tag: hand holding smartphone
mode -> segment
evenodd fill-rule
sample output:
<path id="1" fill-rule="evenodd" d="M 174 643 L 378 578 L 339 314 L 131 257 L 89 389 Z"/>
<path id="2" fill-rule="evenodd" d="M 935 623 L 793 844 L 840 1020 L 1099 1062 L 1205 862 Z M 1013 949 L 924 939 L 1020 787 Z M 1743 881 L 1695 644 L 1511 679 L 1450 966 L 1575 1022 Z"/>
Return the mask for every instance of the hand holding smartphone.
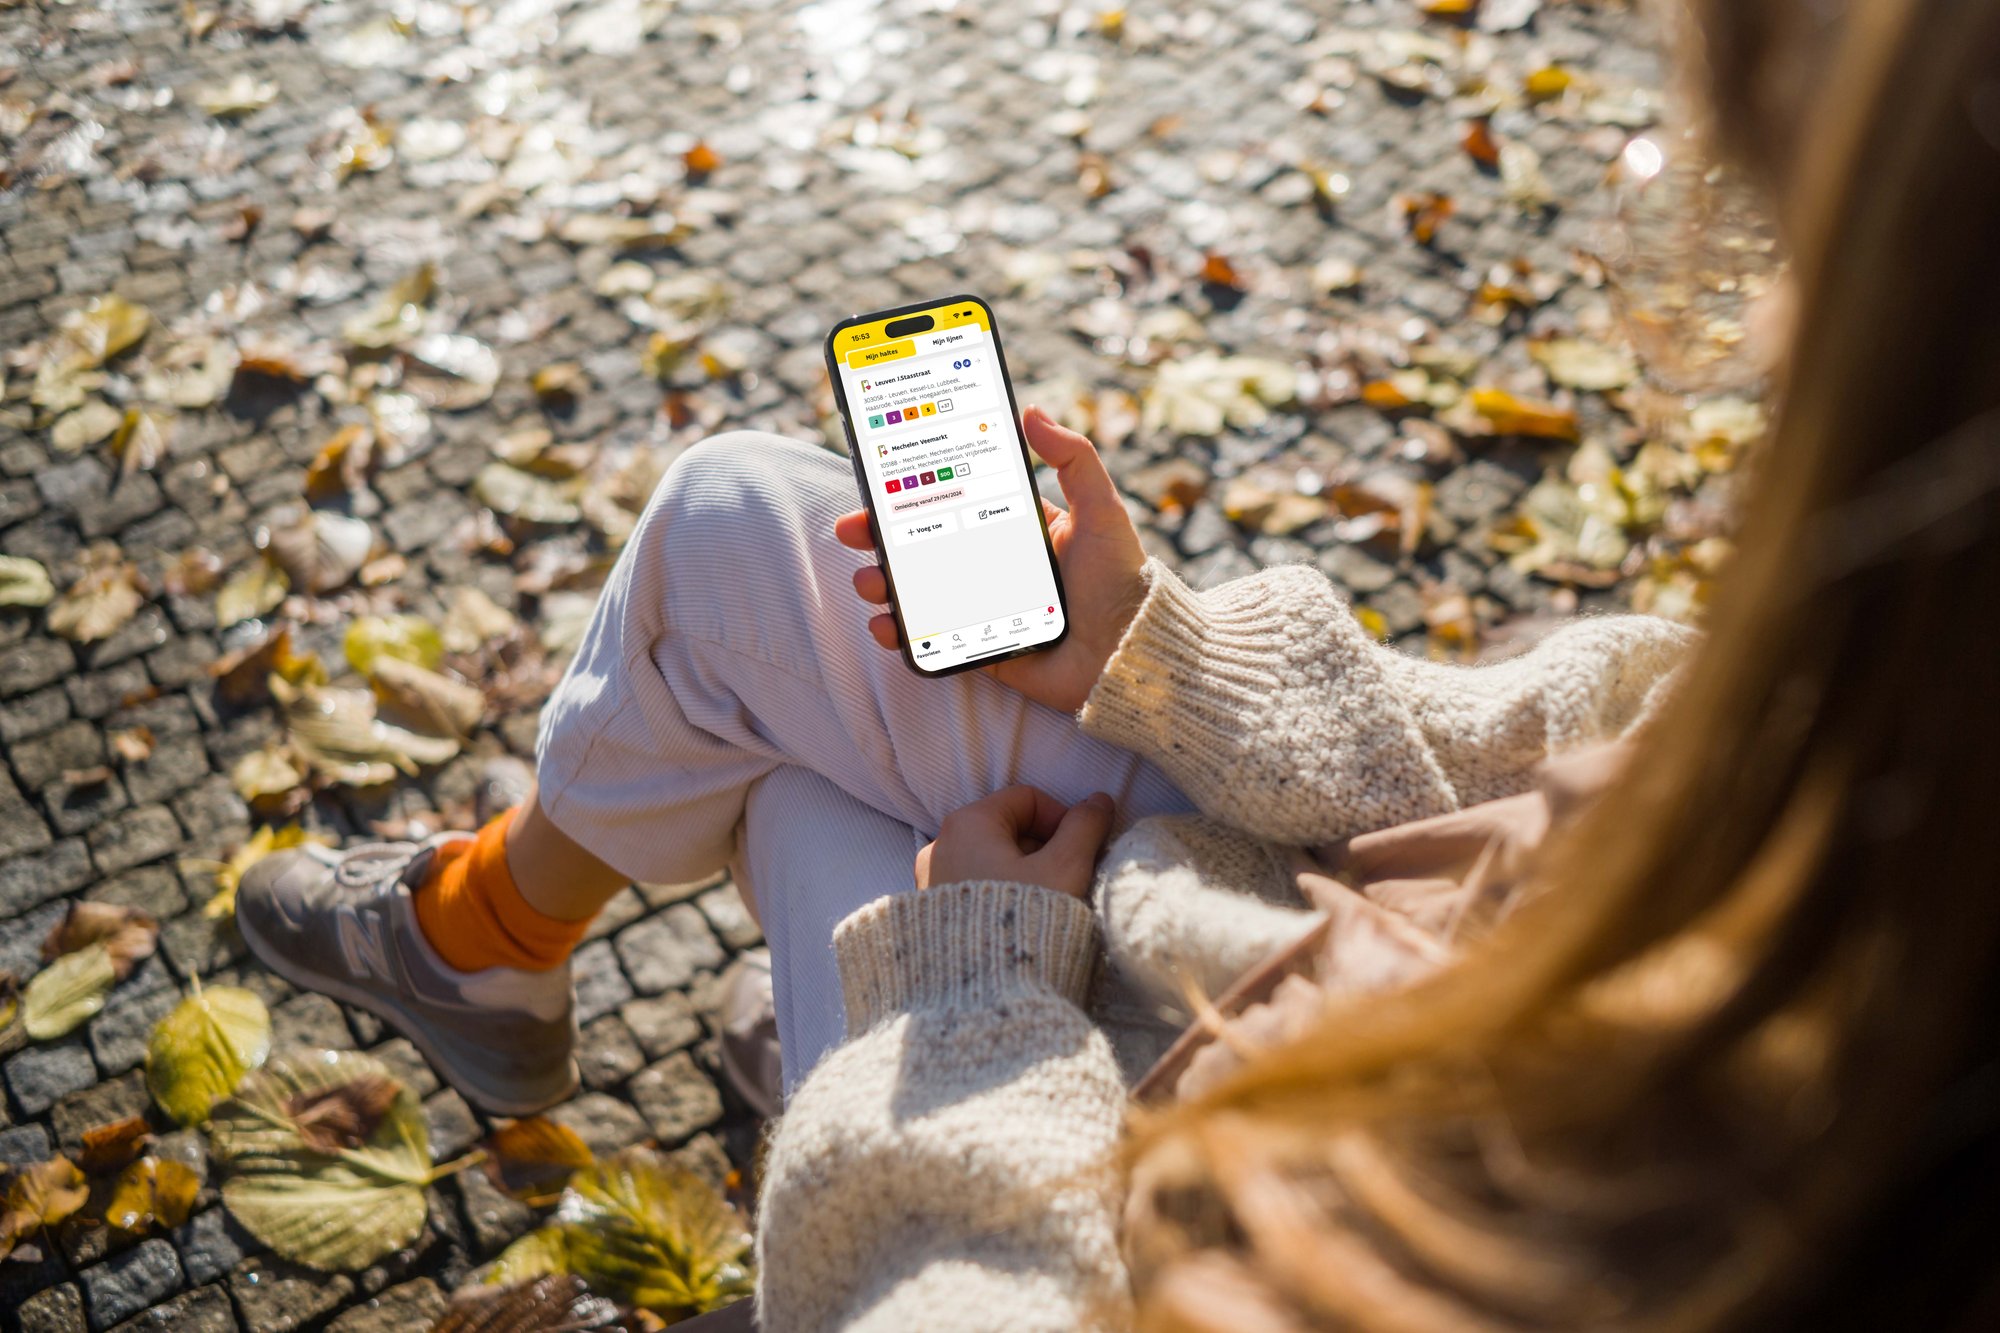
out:
<path id="1" fill-rule="evenodd" d="M 1038 495 L 992 310 L 977 297 L 963 296 L 852 317 L 835 326 L 826 340 L 827 360 L 906 661 L 919 674 L 941 676 L 1041 652 L 1062 643 L 1069 630 L 1068 607 L 1043 505 Z"/>

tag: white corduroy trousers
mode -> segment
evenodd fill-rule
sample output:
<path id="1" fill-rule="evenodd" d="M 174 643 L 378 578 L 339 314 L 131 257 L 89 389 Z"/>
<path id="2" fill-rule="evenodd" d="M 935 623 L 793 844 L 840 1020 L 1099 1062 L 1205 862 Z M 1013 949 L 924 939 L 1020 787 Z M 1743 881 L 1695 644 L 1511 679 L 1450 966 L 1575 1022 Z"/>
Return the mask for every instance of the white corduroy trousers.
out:
<path id="1" fill-rule="evenodd" d="M 844 1008 L 830 940 L 843 917 L 883 894 L 911 890 L 913 858 L 949 812 L 1012 783 L 1028 782 L 1069 803 L 1101 789 L 1117 799 L 1121 822 L 1190 808 L 1161 772 L 1131 754 L 1082 734 L 1073 718 L 1032 703 L 980 672 L 927 680 L 871 640 L 851 576 L 870 559 L 835 542 L 833 521 L 860 504 L 847 461 L 813 445 L 764 434 L 733 432 L 698 443 L 670 468 L 616 565 L 575 657 L 543 713 L 538 743 L 539 803 L 558 827 L 616 870 L 648 883 L 686 882 L 732 864 L 755 907 L 772 952 L 775 999 L 787 1092 L 845 1035 Z"/>

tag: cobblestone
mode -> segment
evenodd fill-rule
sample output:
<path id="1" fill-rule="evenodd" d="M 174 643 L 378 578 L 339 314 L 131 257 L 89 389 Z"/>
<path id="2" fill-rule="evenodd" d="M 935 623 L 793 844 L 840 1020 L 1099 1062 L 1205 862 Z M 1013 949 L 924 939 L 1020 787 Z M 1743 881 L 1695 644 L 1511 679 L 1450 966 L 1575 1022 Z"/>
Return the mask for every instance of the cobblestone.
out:
<path id="1" fill-rule="evenodd" d="M 0 10 L 0 80 L 36 116 L 6 151 L 33 184 L 0 194 L 0 347 L 32 349 L 87 300 L 111 290 L 149 307 L 153 329 L 98 393 L 115 406 L 153 400 L 145 379 L 190 328 L 214 328 L 232 348 L 351 362 L 338 387 L 240 376 L 218 406 L 176 411 L 161 458 L 128 468 L 104 441 L 58 452 L 16 372 L 0 402 L 0 551 L 40 561 L 67 590 L 97 542 L 136 565 L 144 605 L 101 641 L 73 645 L 33 609 L 0 608 L 0 968 L 30 977 L 48 931 L 78 897 L 139 907 L 161 920 L 161 948 L 78 1034 L 0 1055 L 0 1162 L 37 1160 L 149 1102 L 139 1068 L 150 1027 L 191 983 L 249 985 L 274 1006 L 275 1044 L 371 1048 L 422 1097 L 441 1159 L 472 1145 L 489 1126 L 385 1025 L 249 967 L 232 923 L 204 916 L 213 872 L 259 825 L 289 820 L 347 842 L 464 799 L 464 774 L 424 774 L 385 793 L 324 786 L 298 811 L 253 811 L 230 785 L 236 761 L 284 737 L 273 705 L 222 698 L 209 668 L 264 627 L 221 626 L 200 566 L 235 576 L 300 500 L 309 465 L 342 426 L 410 436 L 411 461 L 377 458 L 368 492 L 330 502 L 367 520 L 381 581 L 280 605 L 298 646 L 342 674 L 344 622 L 363 609 L 441 617 L 453 589 L 478 586 L 539 634 L 562 595 L 587 603 L 600 570 L 545 591 L 524 586 L 558 552 L 602 565 L 616 546 L 600 528 L 497 520 L 472 493 L 498 439 L 529 426 L 591 451 L 592 485 L 626 468 L 639 505 L 657 472 L 704 433 L 765 429 L 837 446 L 818 341 L 845 313 L 969 289 L 996 302 L 1020 394 L 1097 431 L 1150 551 L 1205 588 L 1274 560 L 1311 562 L 1382 618 L 1403 648 L 1426 651 L 1425 596 L 1438 584 L 1479 596 L 1483 629 L 1534 623 L 1577 606 L 1575 591 L 1513 568 L 1488 538 L 1566 451 L 1481 437 L 1429 454 L 1423 424 L 1355 401 L 1363 382 L 1431 351 L 1489 364 L 1494 384 L 1536 397 L 1550 388 L 1520 351 L 1528 335 L 1596 327 L 1608 300 L 1571 260 L 1612 207 L 1602 180 L 1627 131 L 1590 122 L 1583 100 L 1496 109 L 1495 131 L 1536 148 L 1558 205 L 1525 212 L 1458 147 L 1474 99 L 1396 101 L 1342 48 L 1383 29 L 1436 31 L 1492 54 L 1496 84 L 1554 62 L 1645 107 L 1658 78 L 1642 22 L 1622 9 L 1548 4 L 1524 32 L 1458 37 L 1399 0 L 1130 9 L 1119 23 L 1015 0 L 952 8 L 914 0 L 855 6 L 831 29 L 825 0 L 695 8 L 552 0 L 502 63 L 458 29 L 474 11 L 445 5 L 412 25 L 386 0 L 318 7 L 283 33 L 258 32 L 238 5 L 204 38 L 162 3 L 116 9 L 33 0 Z M 427 1235 L 410 1255 L 358 1275 L 313 1273 L 264 1254 L 204 1188 L 198 1214 L 171 1235 L 0 1265 L 0 1328 L 364 1333 L 427 1324 L 446 1291 L 535 1220 L 471 1170 L 439 1185 Z M 719 876 L 617 894 L 575 958 L 584 1092 L 550 1113 L 602 1154 L 655 1138 L 711 1179 L 749 1168 L 756 1132 L 714 1084 L 717 974 L 762 937 L 735 887 Z M 399 353 L 352 354 L 341 329 L 426 260 L 438 266 L 431 324 L 489 347 L 500 372 L 490 400 L 397 419 L 410 368 Z M 1275 357 L 1299 371 L 1298 399 L 1256 424 L 1188 437 L 1129 421 L 1165 359 L 1205 353 Z M 725 307 L 662 383 L 641 364 L 658 313 L 595 287 L 622 260 L 662 277 L 717 280 Z M 1343 489 L 1384 479 L 1427 495 L 1432 517 L 1413 551 L 1339 510 Z M 569 241 L 565 224 L 660 211 L 692 227 L 673 247 Z M 335 171 L 335 121 L 366 105 L 398 136 L 381 171 Z M 1271 533 L 1224 497 L 1239 479 L 1324 501 L 1324 519 Z M 494 705 L 472 746 L 532 753 L 540 694 L 532 679 Z M 190 90 L 245 72 L 280 86 L 273 105 L 236 119 L 208 117 Z M 1431 246 L 1414 242 L 1395 198 L 1430 188 L 1456 203 Z M 557 141 L 541 161 L 489 162 L 480 143 L 529 122 Z M 545 411 L 528 377 L 564 360 L 581 365 L 587 386 L 573 404 Z M 1623 461 L 1634 446 L 1601 403 L 1583 401 L 1586 432 Z M 1526 272 L 1548 292 L 1526 306 L 1483 302 L 1481 287 Z M 340 54 L 347 36 L 395 17 L 395 37 L 357 67 Z M 466 199 L 501 173 L 547 175 L 474 210 Z M 426 152 L 421 122 L 472 129 L 466 148 Z M 680 155 L 701 141 L 722 159 L 705 180 L 690 180 Z M 84 129 L 70 157 L 42 156 L 44 130 Z M 129 87 L 101 86 L 91 69 L 128 58 L 138 67 Z M 712 376 L 698 353 L 738 347 L 742 373 Z M 1235 286 L 1199 281 L 1212 254 L 1240 271 Z M 324 208 L 334 221 L 317 237 L 294 214 Z M 910 70 L 944 91 L 911 105 Z M 1315 266 L 1334 258 L 1354 268 L 1336 284 Z"/>

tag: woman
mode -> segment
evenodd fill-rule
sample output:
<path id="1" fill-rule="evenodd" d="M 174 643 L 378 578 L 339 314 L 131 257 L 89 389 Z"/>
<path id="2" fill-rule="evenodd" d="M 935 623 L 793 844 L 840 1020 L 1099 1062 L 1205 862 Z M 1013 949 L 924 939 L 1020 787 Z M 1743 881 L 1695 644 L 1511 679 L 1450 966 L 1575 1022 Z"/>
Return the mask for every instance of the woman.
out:
<path id="1" fill-rule="evenodd" d="M 568 952 L 598 904 L 628 878 L 686 879 L 734 856 L 771 939 L 790 1104 L 772 1145 L 763 1204 L 761 1317 L 768 1328 L 1069 1328 L 1098 1323 L 1167 1329 L 1982 1326 L 1996 1310 L 1975 1208 L 1992 1202 L 1996 908 L 1991 619 L 1967 603 L 1996 585 L 2000 278 L 2000 6 L 1985 0 L 1869 0 L 1839 18 L 1779 0 L 1713 0 L 1697 23 L 1718 121 L 1787 229 L 1803 302 L 1778 426 L 1709 646 L 1664 696 L 1683 636 L 1648 619 L 1586 621 L 1511 664 L 1468 672 L 1415 663 L 1373 647 L 1316 575 L 1278 569 L 1196 596 L 1142 554 L 1089 443 L 1031 412 L 1025 425 L 1072 505 L 1054 524 L 1076 630 L 1062 648 L 975 679 L 925 683 L 859 647 L 829 588 L 843 577 L 879 604 L 881 575 L 830 544 L 869 545 L 837 463 L 766 440 L 726 436 L 677 464 L 629 548 L 543 726 L 537 795 L 473 839 L 266 861 L 244 882 L 238 917 L 254 949 L 285 975 L 385 1012 L 476 1101 L 523 1111 L 567 1092 Z M 1482 944 L 1413 907 L 1405 930 L 1367 893 L 1326 896 L 1330 933 L 1286 891 L 1363 844 L 1339 840 L 1530 790 L 1545 757 L 1634 732 L 1612 791 L 1578 815 Z M 1312 1012 L 1179 1066 L 1182 1102 L 1128 1118 L 1127 1077 L 1151 1050 L 1143 1022 L 1093 1025 L 1084 1009 L 1101 934 L 1128 1019 L 1182 978 L 1203 990 L 1317 930 L 1305 968 L 1329 992 L 1432 979 Z M 1085 904 L 1114 814 L 1133 823 L 1109 849 Z"/>

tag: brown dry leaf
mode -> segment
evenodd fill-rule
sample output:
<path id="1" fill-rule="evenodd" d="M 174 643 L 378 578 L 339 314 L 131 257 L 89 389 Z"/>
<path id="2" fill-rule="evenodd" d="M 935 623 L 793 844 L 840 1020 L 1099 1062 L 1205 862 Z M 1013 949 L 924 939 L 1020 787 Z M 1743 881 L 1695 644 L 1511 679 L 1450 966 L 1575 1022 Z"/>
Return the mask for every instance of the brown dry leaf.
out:
<path id="1" fill-rule="evenodd" d="M 1492 131 L 1489 119 L 1483 117 L 1470 121 L 1461 139 L 1461 146 L 1468 155 L 1483 168 L 1498 168 L 1502 148 Z"/>
<path id="2" fill-rule="evenodd" d="M 441 673 L 402 659 L 384 656 L 376 660 L 368 676 L 377 696 L 379 714 L 386 720 L 423 733 L 469 738 L 484 716 L 487 701 L 478 689 Z"/>
<path id="3" fill-rule="evenodd" d="M 183 551 L 163 573 L 162 586 L 168 594 L 178 597 L 190 597 L 202 595 L 217 587 L 223 567 L 221 558 L 206 548 L 195 547 Z"/>
<path id="4" fill-rule="evenodd" d="M 82 1133 L 78 1162 L 83 1171 L 92 1176 L 105 1175 L 122 1169 L 139 1155 L 150 1136 L 150 1128 L 143 1116 L 133 1116 L 87 1130 Z"/>
<path id="5" fill-rule="evenodd" d="M 299 1092 L 286 1100 L 284 1110 L 309 1148 L 329 1155 L 362 1146 L 374 1133 L 403 1090 L 403 1084 L 386 1075 L 362 1074 L 346 1082 Z"/>
<path id="6" fill-rule="evenodd" d="M 513 631 L 519 623 L 517 617 L 477 587 L 455 588 L 449 607 L 441 625 L 441 637 L 447 652 L 464 654 L 476 652 L 487 643 Z"/>
<path id="7" fill-rule="evenodd" d="M 579 362 L 568 361 L 550 364 L 534 372 L 531 377 L 531 387 L 539 400 L 546 405 L 557 406 L 573 403 L 588 388 L 588 379 Z"/>
<path id="8" fill-rule="evenodd" d="M 1102 198 L 1110 193 L 1113 188 L 1110 159 L 1100 153 L 1087 151 L 1080 154 L 1078 160 L 1078 184 L 1087 198 L 1095 199 Z"/>
<path id="9" fill-rule="evenodd" d="M 115 543 L 99 543 L 84 554 L 85 573 L 49 607 L 46 620 L 51 631 L 75 642 L 89 643 L 104 639 L 131 620 L 146 600 L 138 582 L 138 567 L 125 559 Z"/>
<path id="10" fill-rule="evenodd" d="M 308 466 L 304 488 L 307 501 L 316 504 L 325 504 L 366 489 L 374 470 L 374 434 L 366 425 L 352 424 L 341 428 L 321 446 Z"/>
<path id="11" fill-rule="evenodd" d="M 702 177 L 713 173 L 721 167 L 723 160 L 719 153 L 704 141 L 699 141 L 683 154 L 683 163 L 688 174 L 693 177 Z"/>
<path id="12" fill-rule="evenodd" d="M 1211 479 L 1208 470 L 1185 457 L 1174 457 L 1146 468 L 1129 479 L 1127 488 L 1157 510 L 1186 510 L 1200 501 L 1207 492 Z"/>
<path id="13" fill-rule="evenodd" d="M 73 901 L 66 914 L 45 939 L 40 955 L 46 962 L 101 942 L 105 947 L 118 980 L 128 977 L 136 965 L 155 952 L 159 933 L 158 923 L 151 915 L 136 908 L 92 901 Z"/>
<path id="14" fill-rule="evenodd" d="M 1201 281 L 1205 284 L 1241 291 L 1247 286 L 1243 276 L 1227 257 L 1217 252 L 1211 251 L 1205 254 L 1199 274 Z"/>
<path id="15" fill-rule="evenodd" d="M 157 744 L 157 739 L 150 727 L 142 725 L 132 728 L 115 730 L 109 733 L 108 738 L 112 748 L 119 758 L 130 763 L 143 762 L 151 756 Z"/>
<path id="16" fill-rule="evenodd" d="M 132 1162 L 119 1176 L 105 1209 L 105 1220 L 116 1230 L 135 1235 L 153 1228 L 172 1229 L 187 1222 L 202 1182 L 196 1171 L 181 1162 L 149 1155 Z"/>
<path id="17" fill-rule="evenodd" d="M 262 222 L 265 210 L 255 204 L 244 204 L 237 207 L 218 229 L 221 237 L 227 241 L 240 242 L 248 239 Z"/>
<path id="18" fill-rule="evenodd" d="M 404 388 L 425 406 L 450 411 L 467 410 L 491 399 L 501 375 L 500 359 L 487 344 L 464 334 L 432 333 L 421 337 L 400 356 Z"/>
<path id="19" fill-rule="evenodd" d="M 574 1130 L 540 1116 L 502 1123 L 487 1141 L 486 1170 L 496 1186 L 514 1198 L 535 1208 L 555 1203 L 574 1172 L 593 1165 L 593 1153 Z"/>
<path id="20" fill-rule="evenodd" d="M 1478 8 L 1478 0 L 1419 0 L 1419 8 L 1426 16 L 1454 21 L 1469 20 Z"/>
<path id="21" fill-rule="evenodd" d="M 436 267 L 426 262 L 397 282 L 372 305 L 343 325 L 342 333 L 352 345 L 369 349 L 386 349 L 416 338 L 424 329 L 427 309 L 436 289 Z"/>
<path id="22" fill-rule="evenodd" d="M 1468 400 L 1473 411 L 1494 435 L 1514 435 L 1573 442 L 1579 438 L 1579 426 L 1575 412 L 1549 403 L 1523 399 L 1503 391 L 1491 389 L 1474 389 Z"/>
<path id="23" fill-rule="evenodd" d="M 17 1168 L 8 1181 L 4 1204 L 0 1204 L 0 1258 L 13 1251 L 22 1240 L 60 1224 L 83 1207 L 89 1196 L 88 1184 L 82 1172 L 67 1158 L 59 1155 L 53 1159 Z"/>
<path id="24" fill-rule="evenodd" d="M 362 567 L 374 545 L 374 535 L 366 521 L 322 510 L 307 510 L 292 526 L 260 532 L 260 543 L 271 560 L 282 570 L 293 588 L 316 594 L 334 591 L 349 582 Z"/>
<path id="25" fill-rule="evenodd" d="M 1449 195 L 1429 191 L 1397 196 L 1395 204 L 1407 232 L 1419 245 L 1428 246 L 1432 244 L 1440 227 L 1455 212 L 1455 204 Z"/>
<path id="26" fill-rule="evenodd" d="M 291 648 L 290 625 L 281 625 L 256 642 L 230 653 L 210 664 L 208 673 L 217 680 L 218 691 L 227 702 L 241 705 L 259 702 L 269 696 L 268 678 L 273 672 L 293 684 L 324 683 L 327 677 L 324 668 L 315 654 L 297 654 Z"/>

